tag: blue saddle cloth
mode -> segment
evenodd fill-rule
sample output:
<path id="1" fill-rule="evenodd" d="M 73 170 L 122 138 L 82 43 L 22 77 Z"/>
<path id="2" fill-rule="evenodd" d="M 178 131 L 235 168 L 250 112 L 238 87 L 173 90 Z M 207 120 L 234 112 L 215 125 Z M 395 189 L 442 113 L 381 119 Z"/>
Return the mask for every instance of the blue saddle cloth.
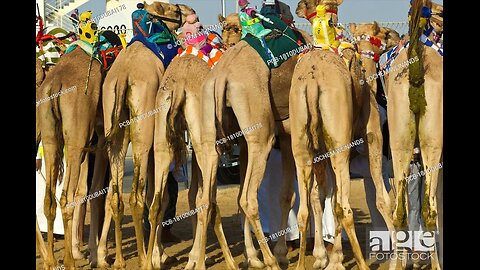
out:
<path id="1" fill-rule="evenodd" d="M 167 68 L 170 63 L 177 54 L 178 53 L 178 49 L 176 48 L 174 43 L 168 43 L 160 44 L 149 41 L 147 38 L 140 34 L 138 34 L 133 37 L 127 46 L 127 47 L 131 45 L 135 42 L 137 41 L 142 43 L 143 44 L 153 52 L 162 62 L 165 68 Z"/>

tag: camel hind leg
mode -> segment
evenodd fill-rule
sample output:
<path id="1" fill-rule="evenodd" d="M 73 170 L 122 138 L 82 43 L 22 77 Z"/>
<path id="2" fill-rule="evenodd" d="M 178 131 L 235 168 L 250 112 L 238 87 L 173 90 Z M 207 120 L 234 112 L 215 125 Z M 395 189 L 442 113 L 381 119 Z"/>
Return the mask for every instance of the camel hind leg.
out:
<path id="1" fill-rule="evenodd" d="M 443 122 L 442 105 L 443 105 L 441 92 L 433 91 L 438 89 L 425 89 L 430 91 L 426 91 L 427 105 L 426 112 L 420 119 L 418 132 L 422 159 L 424 166 L 424 170 L 421 176 L 425 175 L 425 186 L 422 207 L 422 216 L 426 231 L 433 234 L 433 238 L 434 244 L 437 233 L 437 212 L 437 189 L 439 170 L 444 166 L 441 162 L 440 164 L 443 146 Z M 440 269 L 437 252 L 434 248 L 431 252 L 432 269 Z"/>
<path id="2" fill-rule="evenodd" d="M 55 194 L 56 194 L 57 180 L 59 176 L 59 165 L 61 157 L 57 156 L 57 149 L 64 146 L 58 144 L 62 143 L 57 140 L 50 130 L 43 130 L 43 142 L 45 163 L 46 179 L 46 183 L 44 203 L 44 212 L 47 219 L 47 252 L 45 262 L 45 269 L 50 269 L 57 266 L 57 261 L 55 260 L 53 248 L 54 248 L 53 229 L 54 221 L 56 217 L 56 212 L 57 204 Z"/>
<path id="3" fill-rule="evenodd" d="M 144 242 L 143 225 L 144 198 L 143 191 L 145 187 L 149 152 L 151 147 L 147 142 L 135 142 L 135 138 L 132 138 L 132 146 L 134 158 L 134 174 L 132 184 L 132 191 L 130 195 L 129 201 L 132 212 L 134 223 L 137 246 L 137 250 L 139 258 L 139 264 L 142 269 L 146 261 L 146 254 Z"/>
<path id="4" fill-rule="evenodd" d="M 143 227 L 144 199 L 144 191 L 147 175 L 147 170 L 150 151 L 153 151 L 154 132 L 153 127 L 155 123 L 155 116 L 148 117 L 141 119 L 137 122 L 133 122 L 129 127 L 130 133 L 130 139 L 132 143 L 132 152 L 134 160 L 134 174 L 132 184 L 132 191 L 130 195 L 129 201 L 132 212 L 135 230 L 135 234 L 137 243 L 137 250 L 139 258 L 139 266 L 144 269 L 145 265 L 151 266 L 151 262 L 147 260 L 147 256 L 145 248 Z M 137 103 L 138 101 L 134 99 L 130 105 L 131 109 L 130 118 L 134 118 L 133 111 L 138 115 L 145 115 L 153 111 L 155 104 L 149 105 Z M 132 89 L 132 94 L 141 91 L 148 91 L 150 95 L 155 94 L 155 87 L 149 88 L 149 84 L 145 86 L 139 85 L 138 88 Z M 142 100 L 147 97 L 141 96 L 138 99 Z M 156 230 L 156 227 L 152 227 L 151 230 Z M 152 241 L 154 243 L 153 237 Z"/>
<path id="5" fill-rule="evenodd" d="M 258 268 L 260 269 L 265 267 L 265 265 L 258 257 L 258 253 L 253 243 L 252 235 L 251 233 L 250 226 L 243 210 L 240 206 L 240 199 L 243 192 L 245 175 L 246 173 L 248 157 L 248 154 L 246 142 L 244 138 L 239 138 L 240 152 L 240 186 L 239 193 L 237 197 L 237 202 L 239 206 L 239 210 L 242 217 L 243 222 L 244 242 L 245 246 L 244 255 L 246 259 L 244 265 L 248 267 Z"/>
<path id="6" fill-rule="evenodd" d="M 118 141 L 121 145 L 111 145 L 108 149 L 108 153 L 112 178 L 109 191 L 111 193 L 110 206 L 112 210 L 112 214 L 115 224 L 115 256 L 114 269 L 125 269 L 126 264 L 122 254 L 122 239 L 121 224 L 124 213 L 123 192 L 124 163 L 129 141 L 129 128 L 128 127 L 124 129 L 122 128 L 117 135 Z"/>
<path id="7" fill-rule="evenodd" d="M 343 256 L 341 238 L 341 226 L 343 226 L 347 234 L 351 244 L 355 259 L 360 270 L 369 269 L 364 259 L 355 231 L 353 213 L 349 202 L 350 188 L 349 160 L 350 152 L 350 147 L 352 146 L 353 122 L 352 90 L 348 83 L 340 83 L 335 87 L 328 86 L 329 80 L 316 79 L 320 89 L 318 105 L 321 114 L 322 122 L 322 134 L 325 141 L 326 148 L 329 152 L 325 155 L 330 158 L 331 166 L 335 174 L 335 190 L 334 201 L 332 201 L 336 228 L 335 233 L 336 234 L 330 262 L 326 269 L 330 270 L 337 269 L 346 269 L 342 264 Z M 343 108 L 342 113 L 333 112 L 328 108 L 339 108 Z"/>
<path id="8" fill-rule="evenodd" d="M 228 244 L 224 235 L 223 228 L 221 222 L 221 217 L 219 212 L 217 202 L 214 203 L 215 208 L 212 213 L 214 218 L 210 220 L 213 227 L 223 253 L 227 264 L 229 269 L 236 269 L 235 262 L 234 262 L 229 249 Z M 196 211 L 201 211 L 201 206 L 196 207 L 195 200 L 199 190 L 198 184 L 201 179 L 201 172 L 197 162 L 196 156 L 194 152 L 192 154 L 192 177 L 191 182 L 188 193 L 188 199 L 190 211 L 191 210 L 199 209 Z M 196 233 L 196 229 L 197 221 L 196 216 L 191 219 L 192 223 L 192 230 L 194 236 Z M 209 262 L 209 258 L 206 258 L 206 266 L 215 262 L 212 261 Z"/>
<path id="9" fill-rule="evenodd" d="M 203 209 L 201 205 L 195 206 L 195 198 L 199 188 L 198 184 L 201 182 L 201 174 L 200 165 L 202 161 L 201 140 L 200 136 L 201 132 L 201 121 L 198 120 L 201 110 L 201 104 L 195 99 L 191 97 L 190 92 L 186 92 L 186 97 L 187 96 L 183 111 L 192 143 L 192 145 L 196 152 L 192 152 L 192 182 L 188 194 L 190 210 L 198 209 L 196 211 L 202 211 Z M 225 260 L 228 269 L 238 269 L 229 248 L 228 245 L 221 222 L 221 217 L 220 210 L 216 201 L 216 185 L 213 190 L 213 209 L 211 223 L 213 227 L 220 246 L 224 255 Z M 197 217 L 192 217 L 193 235 L 196 233 Z M 206 264 L 209 264 L 207 257 Z"/>
<path id="10" fill-rule="evenodd" d="M 220 246 L 225 259 L 226 264 L 228 269 L 238 269 L 229 249 L 227 241 L 224 232 L 221 220 L 220 210 L 216 201 L 216 185 L 213 191 L 214 192 L 212 212 L 211 223 L 214 229 L 214 231 Z"/>
<path id="11" fill-rule="evenodd" d="M 77 190 L 75 194 L 75 200 L 76 204 L 74 210 L 72 225 L 72 253 L 75 260 L 85 259 L 85 255 L 81 251 L 81 247 L 83 243 L 83 229 L 84 223 L 81 217 L 82 214 L 86 214 L 87 201 L 80 203 L 81 200 L 86 196 L 87 192 L 88 161 L 89 159 L 88 154 L 86 152 L 84 160 L 81 164 L 80 173 Z"/>
<path id="12" fill-rule="evenodd" d="M 390 131 L 390 143 L 393 165 L 395 181 L 394 180 L 396 202 L 393 214 L 393 223 L 396 232 L 408 229 L 407 218 L 407 183 L 410 173 L 409 165 L 412 158 L 416 134 L 415 117 L 409 108 L 408 93 L 408 82 L 402 86 L 395 86 L 395 91 L 392 91 L 389 97 L 388 116 L 388 127 Z M 393 270 L 399 267 L 399 256 L 396 256 L 390 261 L 389 269 Z M 392 239 L 392 243 L 395 253 L 398 255 L 398 250 L 396 246 L 396 233 L 394 233 Z M 403 268 L 405 264 L 404 260 L 400 260 Z"/>
<path id="13" fill-rule="evenodd" d="M 335 196 L 332 202 L 336 226 L 334 245 L 330 262 L 327 269 L 345 269 L 342 265 L 343 259 L 341 237 L 341 226 L 343 226 L 349 238 L 357 264 L 360 269 L 369 269 L 363 257 L 361 250 L 355 231 L 353 213 L 349 203 L 350 187 L 349 164 L 349 150 L 345 150 L 337 153 L 331 156 L 331 164 L 332 168 L 335 173 Z M 334 126 L 339 127 L 339 120 L 330 123 L 324 120 L 324 129 L 330 138 L 335 141 L 329 144 L 327 140 L 327 150 L 337 149 L 343 146 L 351 144 L 351 138 L 348 134 L 335 134 Z"/>
<path id="14" fill-rule="evenodd" d="M 369 110 L 368 115 L 368 121 L 366 127 L 366 135 L 364 138 L 364 143 L 367 144 L 368 152 L 369 166 L 376 192 L 376 207 L 382 216 L 389 231 L 393 232 L 395 229 L 393 223 L 391 212 L 391 205 L 390 198 L 386 189 L 382 172 L 382 150 L 383 140 L 380 123 L 381 125 L 378 105 L 372 92 L 369 96 L 369 106 L 363 106 Z"/>
<path id="15" fill-rule="evenodd" d="M 321 202 L 325 199 L 326 193 L 324 186 L 327 179 L 326 162 L 320 162 L 315 165 L 314 170 L 315 171 L 314 178 L 315 179 L 311 191 L 310 200 L 315 222 L 315 228 L 314 247 L 312 255 L 316 258 L 312 269 L 323 269 L 328 265 L 328 260 L 327 251 L 324 244 L 323 235 L 323 228 L 322 224 L 323 214 L 323 210 Z"/>
<path id="16" fill-rule="evenodd" d="M 79 139 L 77 138 L 82 136 L 81 135 L 74 139 L 70 138 L 72 141 L 79 142 L 84 141 L 84 143 L 77 144 L 66 142 L 66 163 L 67 163 L 64 180 L 64 184 L 60 201 L 64 226 L 65 238 L 65 245 L 64 264 L 66 269 L 75 269 L 75 262 L 73 256 L 73 251 L 72 247 L 73 241 L 73 227 L 74 217 L 73 217 L 75 208 L 80 207 L 80 204 L 85 200 L 84 196 L 82 200 L 76 196 L 76 192 L 79 186 L 81 187 L 80 179 L 82 167 L 85 168 L 88 166 L 88 159 L 85 152 L 83 150 L 87 141 L 87 138 Z M 75 199 L 81 200 L 77 202 Z"/>
<path id="17" fill-rule="evenodd" d="M 245 84 L 243 88 L 229 89 L 230 95 L 229 99 L 232 104 L 232 108 L 236 114 L 237 119 L 241 130 L 254 126 L 256 129 L 244 134 L 248 148 L 248 159 L 243 188 L 240 200 L 240 205 L 246 215 L 248 221 L 252 226 L 255 235 L 258 241 L 267 267 L 274 269 L 280 269 L 280 268 L 267 243 L 261 226 L 258 209 L 258 190 L 263 178 L 266 166 L 267 159 L 274 141 L 274 123 L 273 114 L 271 110 L 270 104 L 263 104 L 258 101 L 257 97 L 250 99 L 246 102 L 232 102 L 244 99 L 244 96 L 233 96 L 249 89 L 255 89 L 263 94 L 267 94 L 266 98 L 268 99 L 268 92 L 266 88 L 260 89 L 254 87 L 250 88 Z M 255 107 L 259 109 L 264 108 L 262 113 L 254 114 L 249 111 L 250 107 Z"/>
<path id="18" fill-rule="evenodd" d="M 148 189 L 154 189 L 153 200 L 150 206 L 149 211 L 150 232 L 148 242 L 146 262 L 146 267 L 153 267 L 152 257 L 160 257 L 160 264 L 169 257 L 164 252 L 163 246 L 161 242 L 161 233 L 164 225 L 169 225 L 171 220 L 163 222 L 164 212 L 168 203 L 168 192 L 166 189 L 167 179 L 171 163 L 174 157 L 173 153 L 167 139 L 167 126 L 168 122 L 167 115 L 167 110 L 160 110 L 154 117 L 154 124 L 156 128 L 153 131 L 153 143 L 154 167 L 156 172 L 154 176 L 154 186 Z M 154 106 L 158 108 L 172 96 L 170 92 L 159 91 L 156 97 Z"/>
<path id="19" fill-rule="evenodd" d="M 106 268 L 110 267 L 110 264 L 106 260 L 108 253 L 108 249 L 107 244 L 108 234 L 112 218 L 112 209 L 111 204 L 113 191 L 112 193 L 112 186 L 113 182 L 111 181 L 109 182 L 108 191 L 105 200 L 105 215 L 103 224 L 100 238 L 98 242 L 97 253 L 97 259 L 96 266 L 94 260 L 91 261 L 91 267 Z"/>
<path id="20" fill-rule="evenodd" d="M 300 241 L 299 256 L 296 268 L 298 270 L 302 270 L 306 269 L 305 265 L 305 261 L 307 230 L 309 224 L 310 192 L 313 182 L 313 154 L 309 148 L 308 138 L 304 130 L 310 129 L 309 125 L 318 125 L 316 121 L 309 122 L 310 118 L 308 117 L 309 113 L 307 104 L 306 91 L 306 85 L 301 81 L 293 80 L 289 103 L 292 146 L 292 152 L 294 157 L 298 182 L 298 187 L 300 204 L 297 216 Z M 304 85 L 300 86 L 297 90 L 297 84 Z M 293 77 L 295 78 L 295 73 Z"/>

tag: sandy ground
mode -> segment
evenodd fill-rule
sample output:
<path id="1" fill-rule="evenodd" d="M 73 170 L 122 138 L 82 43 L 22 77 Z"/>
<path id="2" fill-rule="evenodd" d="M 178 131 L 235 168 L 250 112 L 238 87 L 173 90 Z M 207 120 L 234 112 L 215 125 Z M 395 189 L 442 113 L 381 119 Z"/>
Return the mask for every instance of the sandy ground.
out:
<path id="1" fill-rule="evenodd" d="M 237 211 L 236 199 L 239 188 L 237 184 L 218 189 L 217 199 L 222 215 L 222 222 L 226 237 L 235 260 L 240 268 L 243 260 L 243 235 Z M 192 234 L 191 217 L 175 223 L 171 231 L 183 241 L 179 243 L 165 245 L 167 254 L 176 257 L 179 261 L 167 266 L 167 269 L 183 269 L 188 261 L 188 254 L 192 245 Z M 371 223 L 365 199 L 363 180 L 351 181 L 351 193 L 350 201 L 354 212 L 356 232 L 365 257 L 366 231 L 366 227 Z M 134 228 L 128 201 L 128 194 L 124 194 L 125 210 L 125 216 L 123 220 L 123 254 L 127 264 L 127 269 L 137 269 L 136 243 L 134 235 Z M 206 267 L 212 270 L 223 270 L 227 268 L 212 228 L 208 228 L 207 256 L 215 260 L 215 264 Z M 344 242 L 344 266 L 348 269 L 357 269 L 349 242 Z M 182 189 L 179 193 L 177 208 L 177 215 L 188 212 L 187 191 Z M 114 259 L 114 234 L 113 221 L 108 237 L 109 258 Z M 61 263 L 63 259 L 63 240 L 59 240 L 55 242 L 55 256 Z M 296 249 L 288 254 L 290 262 L 288 269 L 295 269 L 299 250 Z M 91 269 L 86 259 L 75 262 L 78 269 Z M 87 215 L 85 234 L 85 244 L 81 251 L 87 251 L 89 215 Z M 376 263 L 372 264 L 367 260 L 371 268 L 380 270 L 387 269 L 387 263 L 380 264 Z M 312 254 L 308 251 L 306 259 L 307 269 L 311 269 L 314 261 Z M 43 269 L 43 262 L 37 249 L 37 269 Z"/>

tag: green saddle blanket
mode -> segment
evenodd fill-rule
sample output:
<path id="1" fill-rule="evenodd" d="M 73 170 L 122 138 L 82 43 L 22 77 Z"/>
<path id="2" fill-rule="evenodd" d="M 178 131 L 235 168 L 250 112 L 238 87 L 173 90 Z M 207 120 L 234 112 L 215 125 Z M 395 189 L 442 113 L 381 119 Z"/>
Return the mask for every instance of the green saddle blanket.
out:
<path id="1" fill-rule="evenodd" d="M 79 47 L 86 53 L 91 57 L 93 53 L 93 58 L 94 58 L 101 63 L 102 63 L 98 56 L 98 55 L 94 50 L 93 45 L 86 41 L 82 40 L 77 40 L 71 44 L 70 45 L 65 52 L 66 54 L 71 52 L 77 47 Z"/>
<path id="2" fill-rule="evenodd" d="M 272 57 L 268 56 L 266 49 L 262 45 L 261 40 L 249 34 L 248 34 L 243 38 L 251 47 L 255 49 L 262 58 L 269 69 L 277 68 L 284 62 L 294 55 L 299 54 L 303 50 L 301 47 L 304 42 L 300 44 L 295 32 L 288 26 L 277 16 L 270 14 L 266 14 L 265 17 L 269 18 L 274 23 L 273 25 L 267 22 L 262 22 L 266 29 L 276 29 L 282 33 L 281 35 L 269 39 L 269 34 L 266 38 L 266 43 Z"/>

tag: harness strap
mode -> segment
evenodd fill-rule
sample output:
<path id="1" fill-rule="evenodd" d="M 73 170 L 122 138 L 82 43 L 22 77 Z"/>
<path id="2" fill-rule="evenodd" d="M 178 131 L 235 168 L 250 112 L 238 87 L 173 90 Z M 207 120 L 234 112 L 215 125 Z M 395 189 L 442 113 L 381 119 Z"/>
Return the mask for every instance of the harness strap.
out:
<path id="1" fill-rule="evenodd" d="M 365 57 L 371 59 L 376 62 L 378 63 L 380 58 L 380 55 L 379 54 L 369 50 L 363 50 L 365 51 L 361 51 L 360 54 Z"/>
<path id="2" fill-rule="evenodd" d="M 116 58 L 123 47 L 122 46 L 119 46 L 115 47 L 109 48 L 105 50 L 100 50 L 103 62 L 103 69 L 106 70 L 107 70 L 107 58 L 112 57 L 111 55 L 113 51 L 113 57 Z"/>
<path id="3" fill-rule="evenodd" d="M 316 16 L 317 12 L 315 10 L 314 12 L 310 14 L 306 14 L 306 19 L 308 20 L 313 17 Z"/>

